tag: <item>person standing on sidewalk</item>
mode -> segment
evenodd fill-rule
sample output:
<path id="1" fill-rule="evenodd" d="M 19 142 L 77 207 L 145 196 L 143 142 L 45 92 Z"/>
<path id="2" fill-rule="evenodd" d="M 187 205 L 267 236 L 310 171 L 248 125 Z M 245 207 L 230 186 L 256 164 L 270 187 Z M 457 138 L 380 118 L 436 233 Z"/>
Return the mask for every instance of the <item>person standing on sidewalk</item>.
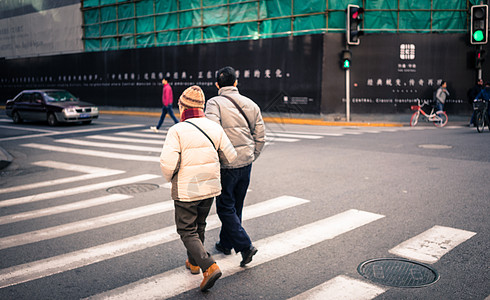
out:
<path id="1" fill-rule="evenodd" d="M 260 108 L 250 99 L 240 94 L 237 88 L 237 81 L 235 70 L 231 67 L 224 67 L 218 71 L 216 85 L 219 90 L 218 95 L 208 100 L 205 111 L 206 117 L 221 125 L 230 139 L 237 152 L 238 156 L 235 162 L 221 165 L 221 174 L 222 194 L 216 198 L 217 213 L 222 223 L 219 239 L 215 246 L 217 250 L 227 255 L 231 254 L 231 248 L 237 253 L 241 252 L 242 258 L 240 266 L 244 266 L 252 261 L 252 257 L 259 251 L 252 244 L 250 237 L 242 226 L 242 212 L 244 201 L 250 181 L 252 162 L 256 160 L 260 154 L 265 143 L 265 130 Z"/>
<path id="2" fill-rule="evenodd" d="M 162 97 L 162 112 L 158 123 L 156 127 L 151 125 L 150 129 L 155 132 L 158 133 L 159 130 L 164 121 L 166 114 L 168 113 L 175 123 L 179 122 L 177 118 L 175 116 L 173 110 L 173 92 L 171 87 L 169 83 L 170 79 L 170 77 L 165 77 L 162 81 L 163 86 Z"/>
<path id="3" fill-rule="evenodd" d="M 212 121 L 205 118 L 203 109 L 205 101 L 204 94 L 199 86 L 191 86 L 184 91 L 179 100 L 179 107 L 181 114 L 181 122 L 171 127 L 168 131 L 160 158 L 160 166 L 165 179 L 172 184 L 171 193 L 175 208 L 175 219 L 177 230 L 186 249 L 188 258 L 185 264 L 192 274 L 199 274 L 202 268 L 204 278 L 200 286 L 202 291 L 208 290 L 222 274 L 213 257 L 205 250 L 204 245 L 206 220 L 213 202 L 213 198 L 221 193 L 220 174 L 220 161 L 231 163 L 237 156 L 236 151 L 221 126 Z"/>

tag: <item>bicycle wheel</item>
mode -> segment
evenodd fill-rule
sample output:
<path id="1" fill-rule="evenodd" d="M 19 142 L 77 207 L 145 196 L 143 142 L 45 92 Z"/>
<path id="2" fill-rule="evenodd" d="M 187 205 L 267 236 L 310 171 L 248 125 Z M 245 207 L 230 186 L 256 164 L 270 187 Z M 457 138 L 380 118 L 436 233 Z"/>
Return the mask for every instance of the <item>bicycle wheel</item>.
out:
<path id="1" fill-rule="evenodd" d="M 484 121 L 485 119 L 483 113 L 481 111 L 477 111 L 475 118 L 475 126 L 477 127 L 477 131 L 480 133 L 483 132 L 484 127 L 485 123 Z"/>
<path id="2" fill-rule="evenodd" d="M 433 122 L 436 127 L 443 127 L 447 124 L 448 120 L 447 114 L 445 112 L 441 112 L 436 115 L 439 117 L 439 120 Z"/>
<path id="3" fill-rule="evenodd" d="M 415 126 L 418 122 L 418 119 L 420 115 L 420 113 L 421 112 L 418 111 L 414 112 L 412 116 L 410 121 L 410 125 L 411 127 Z"/>

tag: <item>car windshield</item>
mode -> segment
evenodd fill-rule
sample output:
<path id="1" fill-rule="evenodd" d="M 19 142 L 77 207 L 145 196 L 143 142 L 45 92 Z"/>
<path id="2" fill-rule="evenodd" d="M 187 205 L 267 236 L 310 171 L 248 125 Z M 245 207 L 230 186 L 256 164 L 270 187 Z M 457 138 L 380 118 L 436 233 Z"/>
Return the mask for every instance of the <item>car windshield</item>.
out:
<path id="1" fill-rule="evenodd" d="M 45 97 L 46 98 L 48 102 L 63 102 L 74 101 L 78 101 L 78 99 L 73 95 L 67 91 L 49 91 L 44 93 Z"/>

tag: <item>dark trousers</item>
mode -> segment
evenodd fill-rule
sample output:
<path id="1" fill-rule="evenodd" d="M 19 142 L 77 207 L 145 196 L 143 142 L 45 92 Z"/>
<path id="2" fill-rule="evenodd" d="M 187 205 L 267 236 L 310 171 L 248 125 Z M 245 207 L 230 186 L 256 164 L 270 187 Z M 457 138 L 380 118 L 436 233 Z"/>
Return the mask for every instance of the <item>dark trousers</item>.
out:
<path id="1" fill-rule="evenodd" d="M 189 261 L 192 265 L 199 266 L 204 272 L 215 262 L 211 255 L 205 250 L 204 245 L 206 220 L 213 202 L 213 198 L 203 200 L 190 202 L 174 201 L 175 209 L 175 220 L 178 234 L 179 234 L 186 248 Z"/>
<path id="2" fill-rule="evenodd" d="M 242 225 L 242 212 L 246 193 L 250 182 L 251 168 L 251 164 L 245 167 L 234 169 L 221 169 L 221 174 L 222 194 L 216 198 L 216 202 L 217 212 L 222 224 L 220 235 L 220 243 L 224 248 L 233 249 L 237 252 L 244 250 L 249 249 L 251 245 L 251 240 Z"/>
<path id="3" fill-rule="evenodd" d="M 168 113 L 175 123 L 177 123 L 179 122 L 175 116 L 172 108 L 172 104 L 170 104 L 170 105 L 162 107 L 162 112 L 157 126 L 157 129 L 159 129 L 163 123 L 166 115 Z"/>

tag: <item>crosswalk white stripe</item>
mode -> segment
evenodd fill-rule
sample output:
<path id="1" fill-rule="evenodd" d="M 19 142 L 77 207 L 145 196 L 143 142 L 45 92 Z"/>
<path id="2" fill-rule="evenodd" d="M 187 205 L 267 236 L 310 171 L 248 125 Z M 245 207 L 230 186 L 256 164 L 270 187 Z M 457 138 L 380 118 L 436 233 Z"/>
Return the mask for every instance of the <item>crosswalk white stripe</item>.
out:
<path id="1" fill-rule="evenodd" d="M 454 228 L 439 226 L 435 226 L 430 229 L 408 240 L 389 250 L 390 253 L 406 258 L 430 264 L 437 262 L 441 257 L 463 242 L 475 235 L 477 233 Z"/>
<path id="2" fill-rule="evenodd" d="M 315 135 L 308 135 L 292 134 L 287 132 L 283 133 L 273 132 L 267 132 L 267 136 L 276 137 L 296 138 L 303 139 L 321 139 L 322 137 L 323 136 Z"/>
<path id="3" fill-rule="evenodd" d="M 325 219 L 299 227 L 295 229 L 254 242 L 259 251 L 250 265 L 251 268 L 306 248 L 316 244 L 333 238 L 384 217 L 383 215 L 352 209 Z M 184 266 L 155 276 L 153 276 L 139 281 L 95 296 L 88 299 L 159 299 L 172 297 L 189 290 L 197 288 L 202 280 L 202 276 L 191 276 Z M 239 267 L 240 257 L 235 255 L 225 257 L 221 254 L 214 257 L 223 273 L 222 277 L 227 277 L 246 269 Z"/>
<path id="4" fill-rule="evenodd" d="M 326 299 L 333 300 L 370 300 L 385 292 L 387 288 L 380 287 L 363 281 L 340 275 L 324 283 L 294 297 L 290 298 L 290 300 L 322 300 Z"/>
<path id="5" fill-rule="evenodd" d="M 144 174 L 136 176 L 117 180 L 116 180 L 93 184 L 76 187 L 57 191 L 49 192 L 39 194 L 16 198 L 0 201 L 0 207 L 4 207 L 22 204 L 35 202 L 59 197 L 73 195 L 93 191 L 99 189 L 105 189 L 114 186 L 122 185 L 137 182 L 158 178 L 161 176 L 150 174 Z"/>
<path id="6" fill-rule="evenodd" d="M 74 145 L 78 145 L 90 147 L 111 148 L 122 150 L 143 151 L 154 152 L 158 152 L 158 153 L 162 151 L 162 147 L 150 147 L 133 145 L 108 143 L 94 142 L 84 140 L 68 139 L 59 139 L 55 142 L 65 143 Z"/>
<path id="7" fill-rule="evenodd" d="M 126 171 L 108 169 L 72 164 L 68 164 L 51 161 L 41 161 L 32 163 L 35 165 L 59 169 L 64 169 L 66 170 L 83 172 L 88 174 L 45 181 L 38 182 L 30 184 L 26 184 L 7 188 L 0 189 L 0 193 L 6 193 L 25 190 L 68 183 L 85 180 L 121 174 Z"/>
<path id="8" fill-rule="evenodd" d="M 174 201 L 166 201 L 159 203 L 153 204 L 110 214 L 61 225 L 15 235 L 0 238 L 0 250 L 55 238 L 81 232 L 95 229 L 106 226 L 124 222 L 173 210 L 174 206 Z"/>
<path id="9" fill-rule="evenodd" d="M 128 199 L 133 197 L 132 196 L 120 194 L 111 194 L 111 195 L 80 201 L 73 203 L 51 207 L 43 209 L 36 210 L 13 214 L 0 217 L 0 225 L 2 225 L 36 218 L 58 214 L 101 205 L 111 203 Z"/>
<path id="10" fill-rule="evenodd" d="M 144 138 L 155 139 L 159 139 L 157 140 L 163 141 L 165 137 L 165 135 L 161 135 L 153 133 L 149 134 L 145 133 L 129 132 L 117 132 L 116 135 L 120 135 L 127 136 Z M 163 130 L 165 131 L 160 130 L 159 132 L 164 133 L 168 132 L 165 130 Z"/>
<path id="11" fill-rule="evenodd" d="M 310 135 L 327 136 L 343 136 L 343 133 L 331 132 L 311 132 L 293 131 L 287 131 L 287 133 L 293 134 L 306 135 Z"/>
<path id="12" fill-rule="evenodd" d="M 163 148 L 164 140 L 159 140 L 140 139 L 132 138 L 128 138 L 112 136 L 96 135 L 90 135 L 92 136 L 87 136 L 87 138 L 92 139 L 97 139 L 109 141 L 122 142 L 134 143 L 143 144 L 141 143 L 148 144 L 161 145 Z"/>
<path id="13" fill-rule="evenodd" d="M 122 129 L 140 127 L 144 126 L 145 125 L 134 124 L 132 125 L 119 126 L 105 127 L 102 128 L 98 127 L 94 128 L 77 130 L 65 131 L 60 131 L 37 134 L 29 135 L 17 136 L 4 138 L 0 138 L 0 141 L 16 140 L 21 139 L 34 138 L 47 136 L 60 135 L 68 135 L 72 134 L 89 132 L 94 131 L 110 130 L 117 129 Z"/>
<path id="14" fill-rule="evenodd" d="M 269 142 L 298 142 L 299 140 L 300 139 L 284 138 L 267 137 L 266 136 L 266 141 Z"/>
<path id="15" fill-rule="evenodd" d="M 152 156 L 132 155 L 120 153 L 109 152 L 92 150 L 84 149 L 73 148 L 54 146 L 42 144 L 32 143 L 27 144 L 23 144 L 20 146 L 28 147 L 50 151 L 54 151 L 75 154 L 93 156 L 109 158 L 127 160 L 138 161 L 159 162 L 159 156 Z"/>
<path id="16" fill-rule="evenodd" d="M 0 270 L 0 289 L 6 287 L 30 281 L 74 269 L 138 251 L 144 249 L 162 244 L 179 239 L 179 235 L 176 232 L 175 226 L 170 226 L 165 228 L 116 241 L 49 258 L 12 267 Z M 310 202 L 304 199 L 287 196 L 282 196 L 267 201 L 244 207 L 243 216 L 244 221 L 270 214 Z M 221 227 L 221 224 L 217 215 L 212 215 L 207 218 L 207 225 L 206 230 L 210 230 Z"/>

